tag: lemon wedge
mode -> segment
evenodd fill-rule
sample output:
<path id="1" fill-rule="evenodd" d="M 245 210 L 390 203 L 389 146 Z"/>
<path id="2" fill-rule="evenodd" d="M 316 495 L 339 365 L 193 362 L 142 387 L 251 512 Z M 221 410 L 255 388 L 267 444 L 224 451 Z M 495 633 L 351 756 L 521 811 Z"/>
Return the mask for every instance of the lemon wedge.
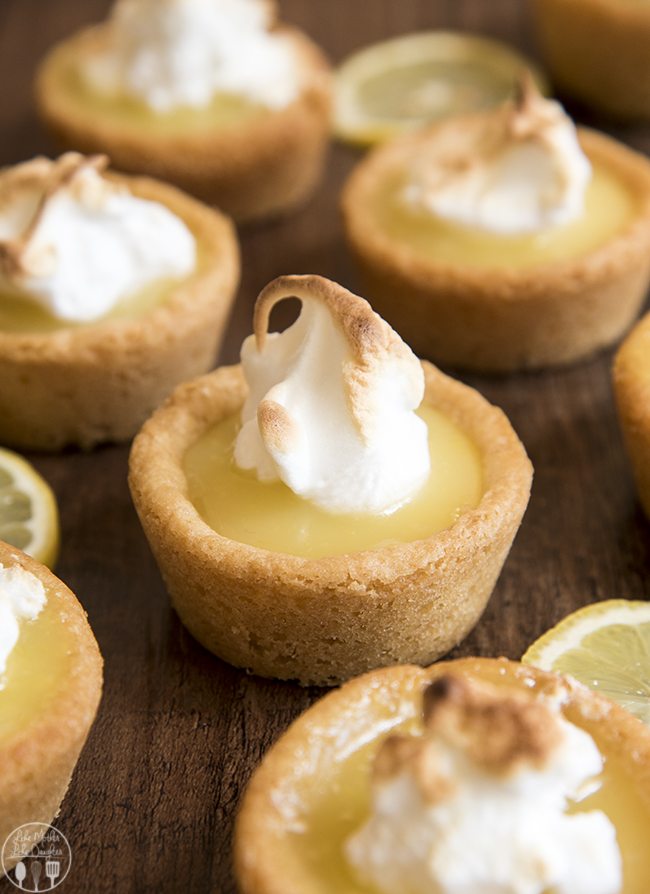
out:
<path id="1" fill-rule="evenodd" d="M 492 107 L 502 102 L 510 95 L 523 70 L 530 70 L 541 92 L 548 93 L 548 83 L 530 61 L 505 44 L 484 37 L 446 31 L 433 31 L 406 35 L 369 46 L 347 58 L 336 73 L 335 132 L 344 141 L 364 145 L 381 142 L 430 122 L 450 116 Z"/>
<path id="2" fill-rule="evenodd" d="M 0 447 L 0 539 L 20 549 L 49 567 L 53 567 L 58 554 L 59 540 L 59 518 L 56 500 L 50 487 L 30 463 L 15 453 Z"/>
<path id="3" fill-rule="evenodd" d="M 590 605 L 571 614 L 539 638 L 526 652 L 522 659 L 524 663 L 563 674 L 569 674 L 584 684 L 614 700 L 646 723 L 650 724 L 650 602 L 621 600 L 609 600 Z"/>

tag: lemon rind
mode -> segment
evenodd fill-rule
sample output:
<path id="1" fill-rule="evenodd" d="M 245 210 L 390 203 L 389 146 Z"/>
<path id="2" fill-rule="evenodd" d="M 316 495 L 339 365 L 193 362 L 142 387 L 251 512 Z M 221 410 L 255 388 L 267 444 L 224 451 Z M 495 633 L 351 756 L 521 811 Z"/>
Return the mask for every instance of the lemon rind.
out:
<path id="1" fill-rule="evenodd" d="M 359 102 L 359 87 L 373 76 L 415 61 L 421 61 L 432 58 L 437 44 L 453 55 L 460 49 L 469 47 L 484 59 L 488 57 L 494 70 L 526 68 L 530 71 L 540 90 L 547 96 L 550 92 L 549 82 L 534 61 L 500 41 L 485 36 L 446 30 L 433 30 L 406 34 L 364 47 L 349 56 L 337 69 L 335 75 L 335 110 L 333 128 L 336 138 L 358 146 L 369 146 L 390 139 L 426 123 L 423 119 L 415 116 L 411 120 L 391 118 L 377 119 L 364 114 L 363 104 Z M 444 51 L 439 58 L 446 57 Z"/>
<path id="2" fill-rule="evenodd" d="M 593 603 L 578 610 L 569 615 L 537 639 L 527 650 L 521 659 L 522 663 L 532 665 L 544 670 L 553 670 L 556 661 L 571 650 L 579 648 L 585 637 L 591 633 L 609 626 L 620 624 L 631 626 L 646 621 L 650 621 L 650 603 L 642 600 L 611 599 L 597 603 Z"/>
<path id="3" fill-rule="evenodd" d="M 29 462 L 17 453 L 0 447 L 0 466 L 5 467 L 14 479 L 15 485 L 30 498 L 33 511 L 32 518 L 24 524 L 31 531 L 32 539 L 25 552 L 51 569 L 55 564 L 58 553 L 60 538 L 59 513 L 55 496 L 49 484 Z"/>

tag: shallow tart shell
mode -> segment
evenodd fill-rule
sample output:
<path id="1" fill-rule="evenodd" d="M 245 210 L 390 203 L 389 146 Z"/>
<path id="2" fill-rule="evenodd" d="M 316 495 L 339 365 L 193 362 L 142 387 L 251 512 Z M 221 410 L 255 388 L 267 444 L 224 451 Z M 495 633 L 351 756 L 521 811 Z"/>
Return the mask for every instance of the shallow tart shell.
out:
<path id="1" fill-rule="evenodd" d="M 179 382 L 207 371 L 214 363 L 239 279 L 239 249 L 233 224 L 224 216 L 167 185 L 150 179 L 109 175 L 113 181 L 125 184 L 134 195 L 163 204 L 186 223 L 195 236 L 199 252 L 198 268 L 151 311 L 133 319 L 114 319 L 42 333 L 13 333 L 0 330 L 0 442 L 28 449 L 56 450 L 70 444 L 88 448 L 105 441 L 123 441 L 132 437 L 146 418 Z"/>
<path id="2" fill-rule="evenodd" d="M 313 192 L 322 173 L 329 138 L 331 106 L 330 67 L 320 49 L 298 30 L 284 26 L 280 29 L 292 42 L 303 74 L 304 87 L 295 100 L 283 109 L 266 110 L 224 127 L 212 126 L 171 129 L 162 133 L 139 122 L 121 121 L 114 116 L 89 115 L 87 106 L 79 103 L 70 87 L 80 60 L 103 45 L 106 26 L 99 25 L 81 32 L 55 47 L 44 60 L 38 72 L 35 87 L 38 110 L 45 124 L 61 145 L 89 153 L 106 152 L 118 169 L 150 175 L 172 183 L 229 214 L 239 222 L 276 215 L 290 210 L 305 201 Z"/>
<path id="3" fill-rule="evenodd" d="M 33 719 L 29 726 L 0 745 L 0 848 L 13 830 L 26 823 L 51 823 L 58 813 L 80 753 L 95 717 L 102 691 L 102 658 L 84 611 L 72 592 L 47 568 L 7 544 L 0 542 L 0 563 L 6 567 L 18 565 L 38 577 L 47 590 L 48 601 L 55 600 L 62 621 L 73 635 L 74 647 L 70 655 L 68 671 L 44 712 Z M 6 863 L 9 869 L 17 860 Z"/>
<path id="4" fill-rule="evenodd" d="M 338 836 L 346 832 L 338 827 L 350 821 L 345 809 L 345 790 L 332 790 L 331 778 L 340 762 L 369 743 L 378 743 L 400 724 L 415 720 L 421 714 L 421 692 L 433 680 L 449 673 L 473 676 L 493 683 L 561 699 L 563 715 L 593 736 L 605 758 L 613 756 L 632 780 L 644 803 L 650 808 L 650 730 L 628 712 L 570 678 L 565 678 L 503 659 L 470 658 L 440 663 L 426 669 L 405 665 L 375 671 L 354 680 L 324 697 L 297 719 L 269 751 L 252 778 L 242 802 L 235 829 L 235 872 L 241 894 L 329 894 L 332 889 L 309 863 L 309 853 L 301 844 L 299 834 L 309 799 L 320 800 L 327 796 L 338 804 L 338 815 L 333 821 Z"/>
<path id="5" fill-rule="evenodd" d="M 559 87 L 587 103 L 616 117 L 650 119 L 650 6 L 638 0 L 535 0 L 534 9 L 539 39 L 547 66 Z"/>
<path id="6" fill-rule="evenodd" d="M 448 651 L 470 631 L 484 610 L 528 504 L 532 469 L 523 447 L 504 414 L 472 390 L 425 363 L 426 401 L 444 413 L 474 441 L 482 457 L 484 492 L 478 507 L 463 514 L 453 526 L 426 539 L 347 555 L 308 559 L 252 547 L 221 536 L 204 522 L 188 498 L 188 487 L 182 464 L 187 449 L 212 425 L 240 411 L 247 391 L 240 367 L 226 367 L 179 388 L 145 425 L 133 444 L 130 462 L 130 486 L 138 514 L 180 619 L 205 647 L 227 661 L 261 675 L 318 684 L 332 684 L 371 668 L 406 661 L 428 663 Z"/>
<path id="7" fill-rule="evenodd" d="M 647 314 L 635 327 L 620 348 L 615 360 L 613 376 L 620 421 L 629 455 L 631 460 L 642 505 L 646 513 L 650 519 L 650 314 Z"/>
<path id="8" fill-rule="evenodd" d="M 433 128 L 378 149 L 358 165 L 344 188 L 342 207 L 347 238 L 362 273 L 366 295 L 377 312 L 388 320 L 417 353 L 445 365 L 489 372 L 500 372 L 565 364 L 582 359 L 617 340 L 629 326 L 641 308 L 650 279 L 650 165 L 645 158 L 604 135 L 580 129 L 580 141 L 589 158 L 613 172 L 638 201 L 638 213 L 631 223 L 606 244 L 572 260 L 514 269 L 452 265 L 424 257 L 404 242 L 395 242 L 376 221 L 371 200 L 377 188 L 394 170 L 404 170 L 416 152 L 436 135 Z"/>

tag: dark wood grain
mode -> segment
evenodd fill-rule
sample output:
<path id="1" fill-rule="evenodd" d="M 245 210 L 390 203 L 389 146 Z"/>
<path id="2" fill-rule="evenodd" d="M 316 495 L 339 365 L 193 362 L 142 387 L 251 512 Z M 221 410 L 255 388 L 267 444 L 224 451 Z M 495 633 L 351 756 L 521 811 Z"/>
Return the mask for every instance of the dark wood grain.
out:
<path id="1" fill-rule="evenodd" d="M 132 508 L 126 483 L 127 448 L 111 446 L 92 453 L 31 457 L 56 489 L 62 513 L 63 546 L 57 571 L 84 603 L 106 660 L 106 687 L 100 713 L 57 823 L 73 844 L 74 864 L 63 889 L 68 892 L 235 892 L 230 863 L 232 822 L 243 787 L 267 747 L 320 692 L 248 677 L 213 658 L 192 640 L 174 615 Z M 527 446 L 536 469 L 532 503 L 484 619 L 455 653 L 519 657 L 527 644 L 566 613 L 593 600 L 615 596 L 642 598 L 647 595 L 650 566 L 649 531 L 637 508 L 615 418 L 610 385 L 610 353 L 566 371 L 497 378 L 472 377 L 468 381 L 506 411 Z M 525 49 L 533 49 L 526 3 L 520 0 L 284 0 L 283 15 L 311 33 L 336 60 L 363 43 L 415 29 L 437 26 L 471 29 L 504 38 Z M 242 287 L 221 359 L 232 363 L 250 326 L 252 302 L 258 290 L 278 273 L 314 272 L 330 276 L 354 289 L 357 283 L 341 237 L 337 206 L 339 187 L 357 158 L 354 151 L 334 147 L 326 180 L 311 205 L 289 220 L 242 233 L 244 272 Z M 0 0 L 0 163 L 11 163 L 52 149 L 36 122 L 29 91 L 34 65 L 47 47 L 80 25 L 103 17 L 108 0 Z M 609 130 L 641 150 L 650 151 L 649 130 L 615 129 L 572 106 L 579 118 Z M 4 893 L 14 889 L 5 881 L 0 886 Z"/>

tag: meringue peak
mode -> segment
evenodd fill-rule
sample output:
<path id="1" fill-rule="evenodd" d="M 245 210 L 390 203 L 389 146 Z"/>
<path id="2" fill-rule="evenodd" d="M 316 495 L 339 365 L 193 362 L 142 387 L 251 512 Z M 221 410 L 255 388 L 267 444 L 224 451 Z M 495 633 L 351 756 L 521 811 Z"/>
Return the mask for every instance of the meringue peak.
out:
<path id="1" fill-rule="evenodd" d="M 70 152 L 53 161 L 40 157 L 5 171 L 0 182 L 0 290 L 16 298 L 38 304 L 53 317 L 70 322 L 88 322 L 102 317 L 121 301 L 151 282 L 189 275 L 196 265 L 196 246 L 194 237 L 185 223 L 164 205 L 133 195 L 125 184 L 106 176 L 108 159 L 101 155 L 87 157 Z"/>
<path id="2" fill-rule="evenodd" d="M 95 51 L 83 60 L 82 73 L 92 90 L 115 97 L 128 96 L 143 103 L 157 113 L 163 114 L 181 107 L 206 108 L 219 93 L 240 96 L 270 108 L 281 108 L 293 101 L 300 89 L 300 65 L 294 48 L 286 34 L 275 28 L 277 6 L 266 0 L 117 0 L 107 24 L 101 28 L 102 40 Z"/>
<path id="3" fill-rule="evenodd" d="M 575 127 L 560 105 L 543 97 L 528 73 L 520 80 L 514 97 L 495 109 L 448 121 L 430 130 L 422 139 L 412 174 L 405 191 L 405 199 L 420 210 L 461 225 L 504 234 L 528 233 L 572 222 L 583 212 L 585 192 L 591 177 L 591 166 L 580 146 Z"/>
<path id="4" fill-rule="evenodd" d="M 83 177 L 85 172 L 103 173 L 108 165 L 108 159 L 105 155 L 85 156 L 75 152 L 67 152 L 55 160 L 40 156 L 16 166 L 6 174 L 5 186 L 0 203 L 0 214 L 14 202 L 29 192 L 36 193 L 36 199 L 29 222 L 21 231 L 7 234 L 4 239 L 0 228 L 0 273 L 8 277 L 43 275 L 47 270 L 42 267 L 48 256 L 52 263 L 51 252 L 29 252 L 30 242 L 42 219 L 50 202 L 59 194 L 67 191 L 80 201 L 96 204 L 100 201 L 100 194 L 105 195 L 107 183 L 99 177 L 90 179 Z"/>
<path id="5" fill-rule="evenodd" d="M 440 799 L 441 785 L 435 768 L 440 756 L 439 743 L 459 751 L 474 766 L 489 775 L 506 778 L 523 768 L 542 770 L 548 763 L 554 751 L 562 742 L 561 732 L 556 720 L 556 713 L 543 702 L 515 691 L 501 692 L 478 681 L 457 675 L 448 674 L 432 682 L 423 693 L 423 716 L 424 734 L 420 737 L 396 735 L 387 738 L 378 754 L 374 770 L 375 778 L 385 780 L 411 768 L 424 796 L 430 801 Z M 448 785 L 442 791 L 448 795 L 451 791 Z"/>
<path id="6" fill-rule="evenodd" d="M 241 468 L 254 469 L 262 480 L 282 480 L 296 493 L 333 512 L 389 512 L 414 495 L 429 475 L 429 460 L 426 424 L 414 414 L 424 395 L 424 377 L 420 362 L 394 331 L 371 308 L 366 301 L 333 282 L 317 276 L 285 276 L 274 281 L 261 292 L 254 311 L 253 335 L 243 343 L 242 364 L 251 390 L 242 413 L 242 426 L 235 448 L 235 460 Z M 267 332 L 272 307 L 289 296 L 301 300 L 301 313 L 295 323 L 281 334 Z"/>
<path id="7" fill-rule="evenodd" d="M 621 856 L 612 822 L 602 810 L 568 811 L 569 805 L 595 790 L 604 761 L 591 735 L 563 718 L 556 700 L 449 673 L 429 686 L 423 694 L 423 734 L 392 734 L 381 744 L 373 767 L 370 818 L 346 841 L 345 854 L 361 880 L 388 894 L 400 889 L 413 894 L 467 894 L 545 894 L 549 889 L 561 894 L 619 894 L 622 882 Z"/>

